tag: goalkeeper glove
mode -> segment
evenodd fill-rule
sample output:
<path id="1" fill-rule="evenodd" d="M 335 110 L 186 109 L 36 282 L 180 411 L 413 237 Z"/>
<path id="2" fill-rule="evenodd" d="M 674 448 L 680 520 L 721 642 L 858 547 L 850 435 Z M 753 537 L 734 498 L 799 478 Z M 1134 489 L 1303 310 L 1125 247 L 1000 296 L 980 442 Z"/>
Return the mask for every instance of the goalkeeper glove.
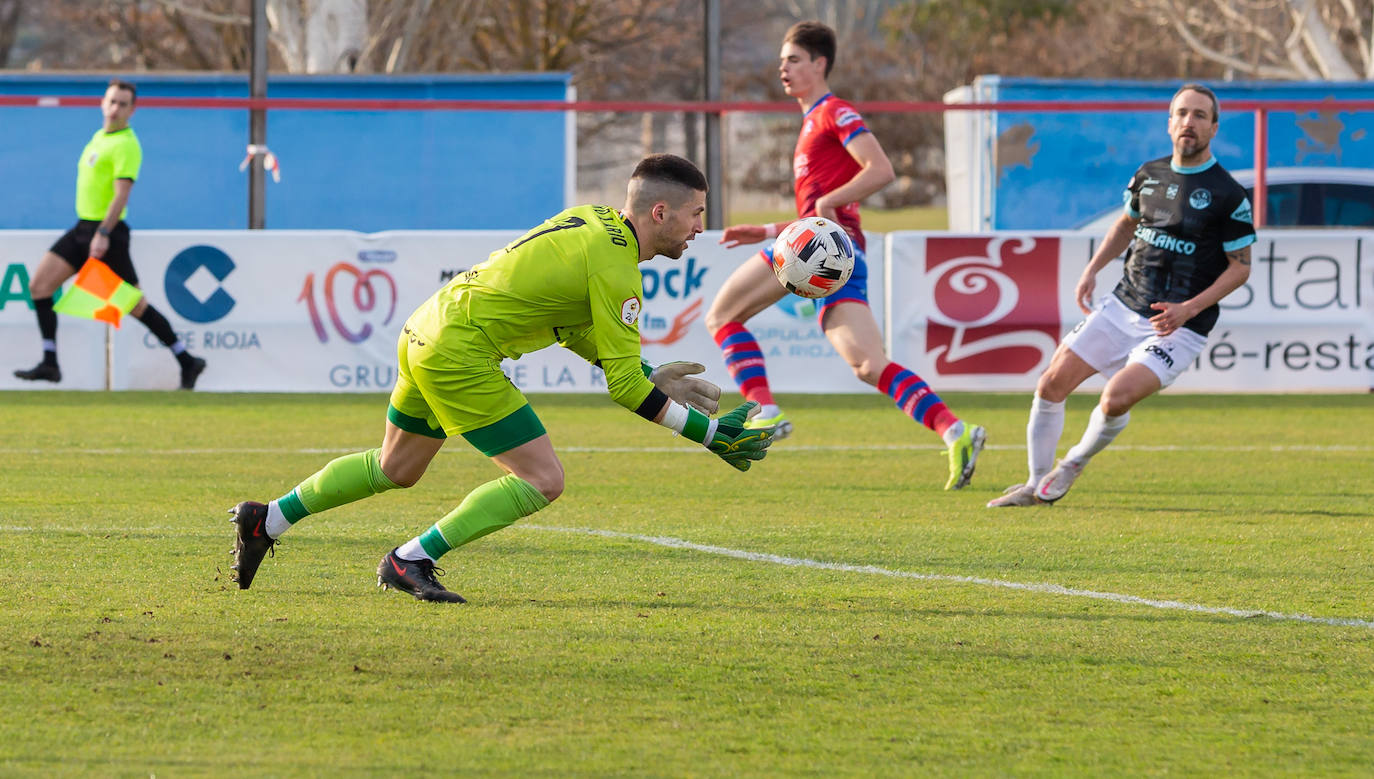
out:
<path id="1" fill-rule="evenodd" d="M 745 424 L 750 414 L 758 405 L 754 402 L 746 402 L 714 421 L 701 412 L 670 399 L 658 420 L 660 424 L 691 440 L 701 444 L 740 471 L 747 471 L 754 461 L 763 459 L 774 435 L 774 428 L 746 429 Z"/>
<path id="2" fill-rule="evenodd" d="M 774 428 L 748 429 L 744 426 L 751 412 L 757 407 L 757 403 L 750 401 L 739 406 L 719 418 L 710 441 L 705 443 L 707 448 L 733 467 L 741 471 L 748 471 L 753 461 L 762 460 L 766 455 L 766 450 L 771 445 Z"/>
<path id="3" fill-rule="evenodd" d="M 666 363 L 650 370 L 648 377 L 653 384 L 671 399 L 709 415 L 715 414 L 719 408 L 720 388 L 708 381 L 692 376 L 705 372 L 705 367 L 699 363 L 678 361 Z"/>

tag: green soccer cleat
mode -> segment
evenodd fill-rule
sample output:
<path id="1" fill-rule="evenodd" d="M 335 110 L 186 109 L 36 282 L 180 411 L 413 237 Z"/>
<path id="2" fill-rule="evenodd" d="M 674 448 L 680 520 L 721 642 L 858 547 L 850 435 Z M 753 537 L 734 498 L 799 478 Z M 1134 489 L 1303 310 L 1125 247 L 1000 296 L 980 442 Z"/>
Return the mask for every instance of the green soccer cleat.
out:
<path id="1" fill-rule="evenodd" d="M 945 490 L 958 490 L 969 484 L 974 473 L 977 459 L 984 446 L 986 438 L 985 429 L 980 426 L 965 424 L 963 433 L 954 443 L 950 444 L 948 450 L 950 471 Z"/>
<path id="2" fill-rule="evenodd" d="M 749 430 L 775 428 L 771 441 L 776 442 L 790 436 L 793 431 L 793 426 L 784 413 L 780 411 L 776 416 L 765 418 L 755 417 L 746 421 L 744 428 Z"/>

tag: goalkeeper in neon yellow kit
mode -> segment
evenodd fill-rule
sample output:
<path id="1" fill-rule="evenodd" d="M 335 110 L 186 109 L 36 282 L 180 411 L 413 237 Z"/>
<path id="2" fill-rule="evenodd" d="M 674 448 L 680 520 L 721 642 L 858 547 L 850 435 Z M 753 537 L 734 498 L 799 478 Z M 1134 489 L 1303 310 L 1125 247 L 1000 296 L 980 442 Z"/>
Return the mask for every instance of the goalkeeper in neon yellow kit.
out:
<path id="1" fill-rule="evenodd" d="M 742 472 L 764 457 L 774 431 L 743 428 L 754 403 L 746 403 L 715 420 L 720 389 L 692 375 L 705 369 L 693 363 L 669 363 L 654 369 L 641 359 L 638 323 L 643 297 L 639 263 L 660 255 L 678 259 L 701 230 L 707 182 L 691 161 L 662 153 L 641 160 L 630 179 L 626 207 L 578 206 L 556 215 L 442 288 L 409 317 L 398 340 L 398 378 L 390 398 L 382 447 L 337 458 L 282 497 L 267 504 L 244 501 L 231 509 L 236 527 L 235 568 L 240 589 L 248 589 L 261 562 L 280 535 L 304 517 L 395 488 L 415 485 L 448 436 L 460 435 L 507 473 L 471 491 L 459 506 L 420 535 L 383 556 L 377 581 L 429 601 L 464 602 L 462 597 L 444 588 L 435 577 L 435 561 L 446 553 L 544 508 L 564 491 L 564 470 L 537 415 L 499 368 L 502 361 L 558 343 L 604 369 L 609 393 L 617 403 L 702 445 Z"/>

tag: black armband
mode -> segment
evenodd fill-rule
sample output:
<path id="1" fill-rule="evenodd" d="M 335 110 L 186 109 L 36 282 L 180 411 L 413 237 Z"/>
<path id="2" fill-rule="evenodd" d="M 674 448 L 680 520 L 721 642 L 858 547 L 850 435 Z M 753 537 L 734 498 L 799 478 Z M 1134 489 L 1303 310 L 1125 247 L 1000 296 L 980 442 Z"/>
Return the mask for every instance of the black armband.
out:
<path id="1" fill-rule="evenodd" d="M 636 408 L 635 413 L 650 421 L 655 421 L 658 415 L 666 404 L 670 399 L 664 392 L 655 387 L 641 404 Z"/>

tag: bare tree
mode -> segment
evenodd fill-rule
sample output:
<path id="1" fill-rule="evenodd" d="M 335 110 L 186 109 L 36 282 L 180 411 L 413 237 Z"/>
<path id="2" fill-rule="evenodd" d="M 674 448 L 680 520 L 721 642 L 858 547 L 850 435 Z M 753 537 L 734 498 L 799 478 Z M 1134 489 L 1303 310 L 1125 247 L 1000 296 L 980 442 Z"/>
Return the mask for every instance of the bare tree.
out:
<path id="1" fill-rule="evenodd" d="M 15 44 L 23 4 L 22 0 L 0 0 L 0 68 L 5 67 L 8 62 L 10 53 Z"/>
<path id="2" fill-rule="evenodd" d="M 775 14 L 785 18 L 790 22 L 808 20 L 820 21 L 835 30 L 837 37 L 842 39 L 857 35 L 871 37 L 878 33 L 884 17 L 892 8 L 901 5 L 902 0 L 765 0 L 762 4 Z"/>
<path id="3" fill-rule="evenodd" d="M 273 40 L 289 71 L 308 73 L 351 72 L 357 70 L 368 40 L 368 0 L 267 0 L 266 9 Z"/>
<path id="4" fill-rule="evenodd" d="M 266 9 L 270 44 L 278 55 L 281 67 L 289 72 L 300 73 L 352 72 L 356 70 L 368 40 L 368 0 L 267 0 Z M 241 12 L 243 4 L 221 0 L 156 0 L 176 34 L 171 40 L 186 42 L 198 66 L 213 67 L 213 54 L 199 42 L 209 36 L 221 59 L 226 58 L 237 65 L 248 60 L 244 46 L 251 19 Z"/>
<path id="5" fill-rule="evenodd" d="M 1129 0 L 1129 7 L 1172 28 L 1187 47 L 1209 61 L 1241 74 L 1266 79 L 1336 80 L 1366 80 L 1374 78 L 1374 0 Z"/>

